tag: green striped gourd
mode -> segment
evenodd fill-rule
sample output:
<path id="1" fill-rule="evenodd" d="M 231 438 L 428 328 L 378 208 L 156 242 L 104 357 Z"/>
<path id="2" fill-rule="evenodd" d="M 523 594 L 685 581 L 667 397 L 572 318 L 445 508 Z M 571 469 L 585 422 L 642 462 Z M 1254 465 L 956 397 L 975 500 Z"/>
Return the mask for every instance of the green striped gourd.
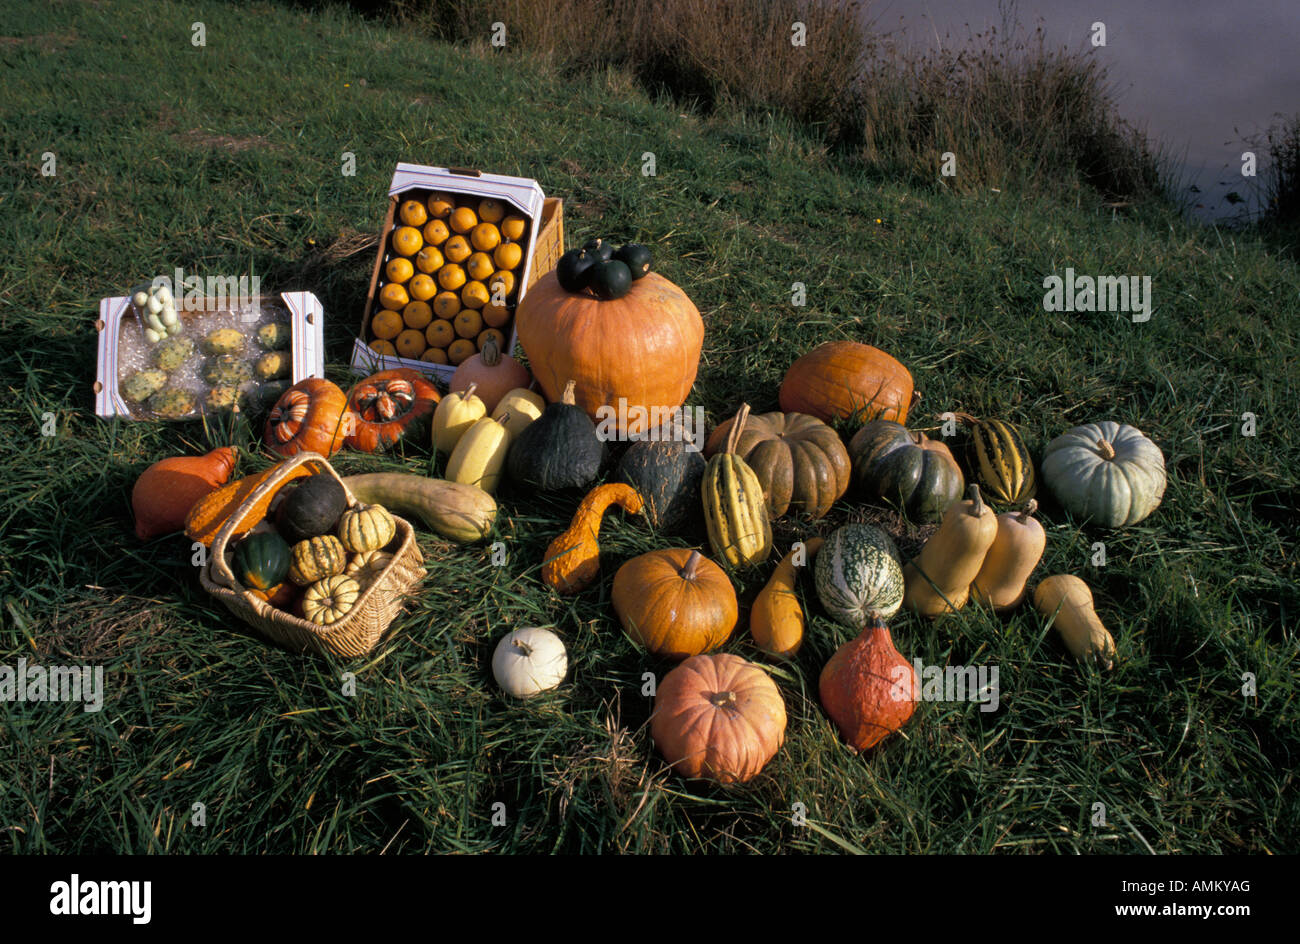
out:
<path id="1" fill-rule="evenodd" d="M 815 583 L 818 596 L 827 612 L 837 621 L 857 631 L 870 625 L 873 610 L 886 619 L 896 614 L 902 605 L 905 585 L 898 551 L 892 539 L 877 527 L 865 524 L 848 524 L 833 532 L 817 554 L 815 566 Z"/>
<path id="2" fill-rule="evenodd" d="M 967 455 L 969 465 L 984 494 L 996 502 L 1009 505 L 1023 505 L 1036 495 L 1036 479 L 1034 466 L 1028 450 L 1015 427 L 1001 420 L 978 420 L 967 414 L 958 413 L 954 415 L 971 427 L 971 440 Z"/>
<path id="3" fill-rule="evenodd" d="M 743 404 L 737 414 L 724 449 L 709 460 L 701 484 L 705 521 L 711 545 L 715 553 L 733 567 L 754 565 L 768 559 L 773 547 L 773 537 L 763 490 L 756 474 L 736 452 L 736 446 L 749 414 L 749 404 Z"/>

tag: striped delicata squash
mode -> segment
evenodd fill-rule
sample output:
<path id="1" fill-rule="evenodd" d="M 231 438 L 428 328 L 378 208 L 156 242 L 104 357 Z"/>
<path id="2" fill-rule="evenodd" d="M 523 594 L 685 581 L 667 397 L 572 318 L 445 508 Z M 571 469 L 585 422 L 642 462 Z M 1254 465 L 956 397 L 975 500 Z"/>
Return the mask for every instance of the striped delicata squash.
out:
<path id="1" fill-rule="evenodd" d="M 736 416 L 724 449 L 710 459 L 704 473 L 701 485 L 706 527 L 713 550 L 732 567 L 753 566 L 767 559 L 773 550 L 773 536 L 762 486 L 753 470 L 735 451 L 750 411 L 748 404 L 743 404 Z"/>
<path id="2" fill-rule="evenodd" d="M 1037 484 L 1033 462 L 1021 436 L 1014 426 L 1002 420 L 980 420 L 962 412 L 954 416 L 970 427 L 971 439 L 967 452 L 968 465 L 973 476 L 981 487 L 982 493 L 997 503 L 1008 505 L 1023 505 L 1035 496 Z"/>

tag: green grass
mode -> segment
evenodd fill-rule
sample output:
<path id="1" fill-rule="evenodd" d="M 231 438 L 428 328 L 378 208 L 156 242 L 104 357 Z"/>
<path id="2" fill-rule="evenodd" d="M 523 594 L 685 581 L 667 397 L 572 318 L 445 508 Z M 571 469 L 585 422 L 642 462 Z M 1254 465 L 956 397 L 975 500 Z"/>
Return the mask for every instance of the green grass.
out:
<path id="1" fill-rule="evenodd" d="M 7 387 L 0 405 L 0 666 L 28 660 L 106 666 L 105 705 L 7 704 L 0 725 L 0 846 L 19 852 L 463 851 L 1294 852 L 1300 849 L 1297 542 L 1300 283 L 1295 262 L 1252 235 L 1194 228 L 1162 205 L 1118 215 L 1083 187 L 1056 195 L 914 189 L 863 175 L 781 120 L 690 112 L 649 99 L 617 72 L 575 81 L 529 59 L 438 45 L 337 12 L 142 2 L 95 6 L 65 3 L 1 13 L 0 373 Z M 881 345 L 910 367 L 924 396 L 913 425 L 930 428 L 948 408 L 1018 421 L 1034 452 L 1069 425 L 1109 417 L 1136 424 L 1165 449 L 1171 480 L 1161 509 L 1141 525 L 1112 533 L 1078 525 L 1048 504 L 1049 551 L 1039 573 L 1076 572 L 1092 583 L 1123 660 L 1106 678 L 1078 669 L 1031 610 L 999 619 L 973 606 L 940 623 L 898 616 L 893 636 L 907 658 L 1000 667 L 1001 709 L 924 702 L 904 732 L 864 758 L 845 750 L 816 702 L 818 671 L 846 634 L 809 599 L 810 635 L 796 663 L 772 668 L 790 711 L 786 746 L 755 783 L 730 792 L 685 782 L 665 771 L 649 740 L 642 674 L 671 668 L 637 651 L 612 619 L 608 577 L 629 556 L 671 543 L 616 515 L 605 525 L 603 582 L 571 601 L 548 592 L 537 575 L 543 549 L 570 518 L 572 498 L 503 493 L 499 530 L 508 564 L 493 568 L 486 547 L 458 548 L 421 533 L 430 576 L 382 647 L 355 663 L 294 656 L 264 643 L 203 594 L 182 537 L 141 545 L 131 533 L 130 486 L 149 462 L 230 442 L 248 447 L 240 472 L 267 467 L 254 430 L 105 422 L 92 415 L 96 300 L 163 270 L 259 274 L 273 290 L 312 289 L 326 304 L 328 375 L 343 384 L 374 250 L 346 253 L 378 229 L 391 167 L 401 159 L 530 175 L 564 199 L 570 245 L 599 233 L 651 243 L 660 269 L 695 299 L 708 326 L 695 401 L 716 421 L 745 399 L 758 411 L 774 409 L 780 378 L 794 356 L 831 337 Z M 505 702 L 489 676 L 492 646 L 509 627 L 555 623 L 571 651 L 570 680 L 556 693 L 530 705 Z M 1147 325 L 1104 314 L 1045 314 L 1042 279 L 1069 266 L 1082 273 L 1152 275 L 1157 311 Z M 341 472 L 429 468 L 426 455 L 383 460 L 343 453 Z M 782 524 L 781 540 L 871 514 L 853 498 L 820 524 Z M 725 649 L 763 662 L 742 630 Z M 190 47 L 190 23 L 203 16 L 208 47 Z M 1095 540 L 1106 541 L 1107 567 L 1088 565 Z M 1244 411 L 1259 416 L 1257 437 L 1239 435 Z M 58 175 L 39 175 L 42 152 L 57 153 Z M 789 306 L 794 281 L 807 284 L 808 306 Z M 766 571 L 738 582 L 743 600 L 756 592 Z M 658 176 L 640 176 L 642 152 L 655 152 Z M 340 175 L 342 151 L 356 153 L 357 176 Z M 57 437 L 38 435 L 46 411 L 57 416 Z M 1242 672 L 1257 677 L 1258 695 L 1242 697 Z M 357 695 L 343 695 L 343 672 L 355 673 Z M 792 823 L 793 804 L 806 805 L 808 826 Z M 205 804 L 206 825 L 191 825 L 193 804 Z"/>

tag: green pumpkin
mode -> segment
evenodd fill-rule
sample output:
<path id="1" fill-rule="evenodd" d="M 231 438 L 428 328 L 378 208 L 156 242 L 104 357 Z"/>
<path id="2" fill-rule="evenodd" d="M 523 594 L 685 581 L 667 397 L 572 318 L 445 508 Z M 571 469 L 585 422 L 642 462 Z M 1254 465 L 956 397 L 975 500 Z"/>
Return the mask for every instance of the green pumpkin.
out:
<path id="1" fill-rule="evenodd" d="M 598 436 L 595 425 L 585 411 L 575 405 L 575 382 L 569 381 L 560 401 L 548 405 L 540 417 L 528 425 L 510 444 L 506 464 L 508 478 L 517 484 L 547 491 L 585 488 L 593 482 L 598 474 L 605 455 L 605 444 Z"/>
<path id="2" fill-rule="evenodd" d="M 617 479 L 635 488 L 643 497 L 646 518 L 657 531 L 670 532 L 685 528 L 693 518 L 698 520 L 701 500 L 700 487 L 706 464 L 703 454 L 690 443 L 682 441 L 641 441 L 633 444 L 627 449 L 618 467 Z"/>
<path id="3" fill-rule="evenodd" d="M 899 423 L 878 419 L 863 426 L 851 439 L 848 449 L 855 481 L 867 494 L 897 508 L 911 519 L 919 521 L 938 521 L 951 504 L 960 499 L 965 487 L 964 476 L 947 446 L 918 432 L 911 432 Z"/>
<path id="4" fill-rule="evenodd" d="M 838 622 L 860 632 L 870 624 L 872 611 L 877 611 L 885 620 L 897 613 L 903 602 L 905 582 L 897 549 L 889 535 L 874 526 L 863 524 L 848 524 L 832 533 L 817 554 L 814 571 L 817 594 L 828 614 Z"/>
<path id="5" fill-rule="evenodd" d="M 347 496 L 342 486 L 332 475 L 321 473 L 300 480 L 277 507 L 275 518 L 276 526 L 284 537 L 294 544 L 309 538 L 334 532 L 341 516 L 347 507 Z"/>
<path id="6" fill-rule="evenodd" d="M 250 534 L 240 542 L 234 553 L 234 575 L 245 587 L 266 592 L 284 582 L 291 562 L 291 550 L 288 544 L 279 534 L 272 532 Z"/>

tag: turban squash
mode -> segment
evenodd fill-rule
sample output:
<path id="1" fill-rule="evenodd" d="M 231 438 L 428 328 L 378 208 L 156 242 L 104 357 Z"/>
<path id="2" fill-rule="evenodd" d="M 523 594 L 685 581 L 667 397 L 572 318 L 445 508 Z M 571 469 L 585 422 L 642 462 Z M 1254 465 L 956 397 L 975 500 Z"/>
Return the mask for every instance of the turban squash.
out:
<path id="1" fill-rule="evenodd" d="M 285 391 L 270 412 L 264 429 L 264 441 L 271 451 L 285 458 L 291 458 L 303 451 L 315 452 L 329 459 L 344 446 L 350 415 L 347 396 L 338 386 L 322 378 L 307 378 Z"/>
<path id="2" fill-rule="evenodd" d="M 559 400 L 567 381 L 574 380 L 576 404 L 593 419 L 601 419 L 605 409 L 620 435 L 639 434 L 664 423 L 666 414 L 683 405 L 696 379 L 705 326 L 696 307 L 679 287 L 653 271 L 633 282 L 630 290 L 621 298 L 604 300 L 563 290 L 553 270 L 531 287 L 516 310 L 516 327 L 521 345 L 549 402 Z"/>
<path id="3" fill-rule="evenodd" d="M 346 445 L 365 453 L 379 453 L 391 450 L 397 443 L 406 439 L 417 442 L 427 439 L 430 428 L 430 419 L 441 398 L 436 389 L 422 374 L 407 367 L 375 373 L 353 387 L 348 396 L 348 405 L 351 412 L 350 431 L 346 437 Z"/>

